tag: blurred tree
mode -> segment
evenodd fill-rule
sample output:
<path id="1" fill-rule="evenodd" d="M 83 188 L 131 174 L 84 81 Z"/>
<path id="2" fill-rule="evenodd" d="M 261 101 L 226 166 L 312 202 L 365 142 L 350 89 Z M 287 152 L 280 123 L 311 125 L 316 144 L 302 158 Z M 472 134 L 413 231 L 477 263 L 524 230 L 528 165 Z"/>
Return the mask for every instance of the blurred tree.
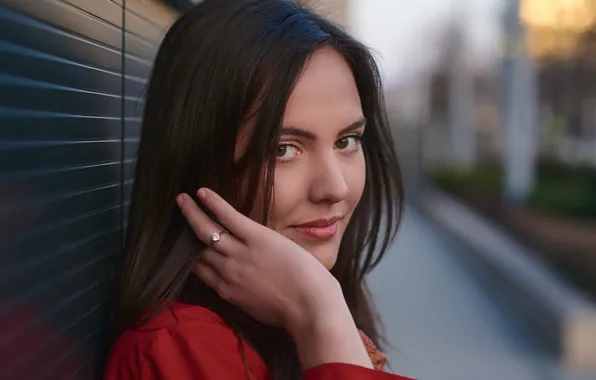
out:
<path id="1" fill-rule="evenodd" d="M 596 2 L 592 0 L 562 1 L 558 0 L 523 0 L 521 9 L 523 22 L 527 30 L 527 41 L 539 69 L 538 75 L 540 94 L 540 103 L 548 110 L 548 114 L 563 118 L 565 123 L 569 128 L 566 132 L 572 136 L 583 138 L 595 135 L 596 127 L 594 117 L 596 110 L 596 51 Z"/>
<path id="2" fill-rule="evenodd" d="M 450 159 L 454 165 L 464 168 L 470 168 L 475 163 L 476 155 L 476 136 L 474 88 L 475 73 L 468 64 L 467 43 L 467 37 L 464 29 L 463 14 L 458 13 L 447 22 L 437 35 L 438 57 L 438 62 L 431 79 L 430 90 L 430 108 L 434 123 L 448 128 L 449 135 Z"/>

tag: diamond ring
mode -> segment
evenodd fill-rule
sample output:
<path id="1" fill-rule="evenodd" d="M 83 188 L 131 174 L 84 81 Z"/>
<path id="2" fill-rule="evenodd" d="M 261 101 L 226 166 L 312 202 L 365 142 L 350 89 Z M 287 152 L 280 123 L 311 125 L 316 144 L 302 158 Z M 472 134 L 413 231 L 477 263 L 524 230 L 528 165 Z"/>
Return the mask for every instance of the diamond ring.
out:
<path id="1" fill-rule="evenodd" d="M 225 229 L 219 232 L 215 232 L 211 234 L 211 241 L 213 245 L 221 240 L 221 235 L 227 231 Z"/>

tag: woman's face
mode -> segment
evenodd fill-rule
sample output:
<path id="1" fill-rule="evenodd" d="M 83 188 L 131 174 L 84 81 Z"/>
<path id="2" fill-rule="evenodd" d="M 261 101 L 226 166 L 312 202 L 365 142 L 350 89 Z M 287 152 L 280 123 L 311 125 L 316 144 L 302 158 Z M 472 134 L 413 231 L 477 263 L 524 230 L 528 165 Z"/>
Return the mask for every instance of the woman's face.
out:
<path id="1" fill-rule="evenodd" d="M 310 252 L 327 268 L 331 269 L 336 261 L 341 240 L 355 208 L 361 198 L 365 184 L 366 168 L 360 138 L 366 127 L 359 95 L 351 70 L 341 55 L 331 48 L 323 48 L 311 56 L 290 97 L 285 112 L 280 138 L 275 172 L 273 220 L 275 224 L 270 226 Z M 258 211 L 250 217 L 259 221 Z"/>

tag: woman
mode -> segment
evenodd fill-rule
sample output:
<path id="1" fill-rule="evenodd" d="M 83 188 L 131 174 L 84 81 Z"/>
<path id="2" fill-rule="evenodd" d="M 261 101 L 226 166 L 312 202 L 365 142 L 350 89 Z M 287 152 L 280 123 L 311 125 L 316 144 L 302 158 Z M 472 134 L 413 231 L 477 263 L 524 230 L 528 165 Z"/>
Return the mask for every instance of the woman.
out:
<path id="1" fill-rule="evenodd" d="M 286 0 L 205 0 L 171 26 L 157 56 L 149 88 L 132 197 L 121 283 L 113 326 L 116 339 L 106 365 L 106 380 L 139 379 L 183 380 L 242 379 L 394 379 L 402 378 L 377 370 L 385 361 L 370 342 L 379 343 L 376 322 L 362 279 L 377 263 L 396 231 L 400 216 L 402 193 L 399 174 L 381 98 L 381 86 L 377 69 L 367 49 L 334 25 Z"/>

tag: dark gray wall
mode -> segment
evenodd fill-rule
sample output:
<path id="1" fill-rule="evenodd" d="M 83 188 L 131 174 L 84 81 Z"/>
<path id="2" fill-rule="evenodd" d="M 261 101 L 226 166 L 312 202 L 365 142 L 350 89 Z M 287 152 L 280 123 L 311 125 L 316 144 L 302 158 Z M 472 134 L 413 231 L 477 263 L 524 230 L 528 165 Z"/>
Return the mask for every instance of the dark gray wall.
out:
<path id="1" fill-rule="evenodd" d="M 122 0 L 0 0 L 0 379 L 56 379 L 97 379 L 103 356 L 113 272 L 122 243 L 135 154 L 139 136 L 143 94 L 153 58 L 166 24 L 159 12 L 168 12 L 166 6 L 145 12 L 139 1 L 131 1 L 125 6 Z"/>

